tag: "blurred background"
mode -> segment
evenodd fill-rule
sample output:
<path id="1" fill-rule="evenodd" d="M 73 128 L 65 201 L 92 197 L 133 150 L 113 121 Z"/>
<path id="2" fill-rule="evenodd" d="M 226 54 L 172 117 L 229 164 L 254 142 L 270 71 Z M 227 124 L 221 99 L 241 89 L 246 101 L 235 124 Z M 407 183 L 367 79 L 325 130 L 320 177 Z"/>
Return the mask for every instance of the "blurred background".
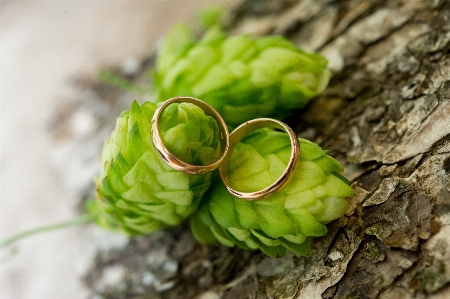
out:
<path id="1" fill-rule="evenodd" d="M 61 107 L 61 99 L 70 97 L 73 92 L 73 79 L 81 77 L 95 77 L 100 69 L 146 58 L 156 49 L 157 42 L 173 23 L 180 21 L 192 21 L 196 12 L 209 4 L 234 5 L 237 0 L 196 1 L 192 0 L 170 1 L 24 1 L 0 1 L 0 233 L 0 240 L 29 229 L 73 219 L 78 216 L 79 194 L 69 187 L 62 177 L 61 165 L 69 164 L 66 153 L 55 151 L 53 138 L 50 133 L 56 107 Z M 0 251 L 0 299 L 44 298 L 49 299 L 84 298 L 88 296 L 80 279 L 80 257 L 84 254 L 86 239 L 85 227 L 81 226 L 29 237 L 16 245 Z M 81 133 L 89 119 L 77 119 Z"/>

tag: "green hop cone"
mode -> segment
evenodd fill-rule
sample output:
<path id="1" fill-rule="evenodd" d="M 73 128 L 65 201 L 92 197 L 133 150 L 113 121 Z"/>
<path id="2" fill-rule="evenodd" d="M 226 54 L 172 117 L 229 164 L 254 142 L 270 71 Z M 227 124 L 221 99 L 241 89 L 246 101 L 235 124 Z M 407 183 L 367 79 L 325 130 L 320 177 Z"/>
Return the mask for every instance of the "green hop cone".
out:
<path id="1" fill-rule="evenodd" d="M 308 101 L 326 88 L 330 74 L 326 68 L 327 62 L 325 58 L 318 54 L 304 52 L 283 37 L 277 36 L 254 38 L 247 35 L 238 35 L 227 38 L 224 33 L 216 27 L 210 28 L 196 44 L 189 29 L 181 24 L 173 27 L 165 39 L 159 51 L 154 74 L 154 87 L 157 101 L 163 101 L 174 96 L 191 96 L 199 98 L 213 106 L 222 116 L 229 126 L 236 126 L 250 119 L 262 117 L 282 118 L 290 114 L 291 109 L 303 107 Z"/>
<path id="2" fill-rule="evenodd" d="M 250 202 L 232 196 L 218 179 L 214 179 L 209 192 L 196 213 L 191 218 L 191 229 L 198 240 L 207 244 L 217 241 L 226 246 L 238 246 L 247 250 L 259 249 L 271 257 L 283 256 L 287 249 L 301 255 L 307 255 L 310 251 L 308 236 L 324 236 L 328 230 L 325 224 L 342 216 L 349 207 L 345 198 L 355 194 L 344 177 L 338 175 L 343 169 L 337 161 L 329 156 L 317 145 L 304 139 L 300 139 L 301 155 L 298 169 L 293 179 L 285 189 L 266 199 Z M 228 172 L 230 184 L 234 189 L 246 192 L 260 190 L 268 186 L 283 173 L 290 158 L 291 146 L 287 134 L 267 129 L 252 132 L 237 145 L 230 159 Z"/>
<path id="3" fill-rule="evenodd" d="M 161 228 L 180 224 L 197 209 L 203 195 L 210 186 L 211 174 L 197 175 L 191 175 L 176 171 L 169 166 L 159 157 L 153 144 L 150 126 L 151 119 L 157 107 L 154 103 L 145 102 L 141 105 L 134 101 L 130 109 L 123 112 L 117 120 L 116 128 L 105 143 L 101 158 L 102 168 L 99 176 L 96 181 L 96 200 L 88 202 L 87 209 L 99 225 L 112 229 L 121 230 L 133 235 L 146 234 Z M 165 144 L 175 156 L 191 164 L 203 164 L 213 160 L 219 155 L 220 147 L 217 140 L 218 129 L 216 121 L 211 117 L 205 115 L 202 109 L 190 103 L 183 103 L 169 105 L 163 112 L 160 118 L 159 132 Z"/>

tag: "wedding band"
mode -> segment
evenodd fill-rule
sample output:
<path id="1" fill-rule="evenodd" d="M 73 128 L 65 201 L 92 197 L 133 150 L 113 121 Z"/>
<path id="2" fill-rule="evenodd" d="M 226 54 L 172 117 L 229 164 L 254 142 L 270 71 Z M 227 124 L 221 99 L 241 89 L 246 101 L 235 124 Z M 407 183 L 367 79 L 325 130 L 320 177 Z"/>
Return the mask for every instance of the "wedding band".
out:
<path id="1" fill-rule="evenodd" d="M 221 166 L 219 168 L 220 176 L 223 183 L 227 189 L 233 196 L 250 201 L 260 200 L 269 196 L 275 192 L 280 191 L 289 183 L 294 176 L 298 165 L 298 160 L 300 153 L 300 145 L 297 137 L 294 131 L 287 125 L 280 121 L 269 118 L 260 118 L 258 119 L 250 120 L 236 128 L 230 135 L 229 140 L 229 153 L 222 162 Z M 283 174 L 271 185 L 261 190 L 253 192 L 243 192 L 233 189 L 230 185 L 228 179 L 228 164 L 232 151 L 242 138 L 243 138 L 253 131 L 265 127 L 269 127 L 284 130 L 289 136 L 292 149 L 289 162 Z"/>
<path id="2" fill-rule="evenodd" d="M 198 99 L 190 97 L 175 97 L 164 102 L 156 109 L 151 122 L 152 137 L 153 143 L 160 157 L 171 167 L 179 171 L 190 174 L 202 174 L 210 172 L 218 168 L 226 156 L 229 148 L 229 135 L 227 127 L 224 121 L 218 112 L 212 107 L 206 103 Z M 214 118 L 218 124 L 220 141 L 222 153 L 222 156 L 215 162 L 209 165 L 201 166 L 189 164 L 181 160 L 171 153 L 164 144 L 158 130 L 159 119 L 164 109 L 173 103 L 190 103 L 194 104 L 203 110 L 205 114 Z"/>

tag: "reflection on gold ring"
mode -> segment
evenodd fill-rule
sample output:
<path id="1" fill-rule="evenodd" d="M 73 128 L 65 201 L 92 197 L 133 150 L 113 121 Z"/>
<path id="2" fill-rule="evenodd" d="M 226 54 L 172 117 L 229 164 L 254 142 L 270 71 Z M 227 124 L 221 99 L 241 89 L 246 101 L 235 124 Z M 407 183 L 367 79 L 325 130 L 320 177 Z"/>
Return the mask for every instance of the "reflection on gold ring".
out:
<path id="1" fill-rule="evenodd" d="M 213 170 L 218 168 L 227 155 L 229 146 L 229 135 L 227 127 L 224 121 L 218 112 L 208 104 L 198 99 L 190 97 L 175 97 L 164 102 L 156 109 L 151 122 L 152 137 L 153 143 L 160 157 L 171 167 L 179 171 L 190 174 L 202 174 L 213 171 Z M 158 130 L 158 122 L 163 110 L 172 103 L 183 103 L 185 102 L 195 104 L 203 110 L 205 114 L 214 118 L 217 122 L 219 130 L 219 135 L 222 152 L 222 156 L 215 162 L 209 165 L 201 166 L 189 164 L 181 160 L 171 153 L 164 144 Z"/>
<path id="2" fill-rule="evenodd" d="M 229 149 L 229 153 L 222 162 L 221 166 L 219 168 L 220 176 L 223 183 L 229 192 L 236 197 L 251 201 L 263 199 L 284 188 L 291 180 L 294 176 L 298 165 L 298 160 L 300 153 L 300 145 L 297 136 L 289 126 L 280 121 L 269 118 L 260 118 L 258 119 L 250 120 L 238 127 L 230 134 Z M 230 185 L 228 179 L 228 164 L 232 151 L 239 142 L 240 140 L 253 131 L 265 127 L 269 127 L 284 130 L 289 136 L 292 148 L 289 162 L 283 174 L 271 185 L 261 190 L 253 192 L 243 192 L 233 189 Z"/>

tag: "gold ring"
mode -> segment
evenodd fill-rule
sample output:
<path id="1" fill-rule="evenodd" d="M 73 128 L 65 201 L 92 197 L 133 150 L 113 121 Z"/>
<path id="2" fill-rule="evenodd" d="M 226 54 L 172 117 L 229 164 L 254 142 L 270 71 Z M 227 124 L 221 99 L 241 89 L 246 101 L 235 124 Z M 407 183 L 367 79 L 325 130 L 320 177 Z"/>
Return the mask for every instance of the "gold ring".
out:
<path id="1" fill-rule="evenodd" d="M 163 102 L 156 110 L 152 118 L 151 125 L 152 136 L 153 143 L 160 157 L 171 167 L 179 171 L 190 174 L 203 174 L 217 169 L 227 154 L 229 146 L 229 135 L 227 127 L 224 121 L 218 112 L 208 104 L 198 99 L 190 97 L 175 97 Z M 222 156 L 215 162 L 205 166 L 201 166 L 189 164 L 179 159 L 168 150 L 164 144 L 158 130 L 158 122 L 162 112 L 166 107 L 173 103 L 183 103 L 185 102 L 195 104 L 203 110 L 205 114 L 214 118 L 217 122 L 219 130 L 219 135 L 222 153 Z"/>
<path id="2" fill-rule="evenodd" d="M 236 128 L 230 135 L 229 154 L 222 162 L 221 166 L 219 168 L 220 176 L 223 183 L 229 192 L 236 197 L 250 201 L 260 200 L 273 194 L 274 192 L 282 190 L 291 180 L 294 176 L 298 165 L 298 160 L 300 153 L 300 145 L 297 137 L 293 130 L 289 126 L 282 122 L 271 118 L 260 118 L 258 119 L 250 120 Z M 269 127 L 284 130 L 289 136 L 292 149 L 289 162 L 283 174 L 271 185 L 261 190 L 253 192 L 243 192 L 233 189 L 230 185 L 227 178 L 228 170 L 228 164 L 232 151 L 239 142 L 240 140 L 253 131 L 265 127 Z"/>

